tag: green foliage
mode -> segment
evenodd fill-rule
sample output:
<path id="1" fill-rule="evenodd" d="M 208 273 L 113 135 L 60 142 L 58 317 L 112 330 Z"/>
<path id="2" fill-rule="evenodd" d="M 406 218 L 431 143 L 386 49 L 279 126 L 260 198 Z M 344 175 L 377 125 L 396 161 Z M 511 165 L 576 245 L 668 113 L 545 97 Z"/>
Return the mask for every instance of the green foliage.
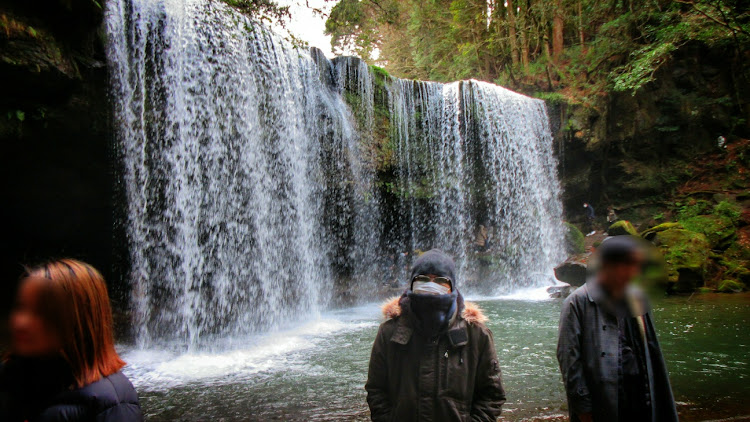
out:
<path id="1" fill-rule="evenodd" d="M 715 214 L 721 216 L 728 218 L 735 224 L 737 223 L 741 215 L 742 210 L 740 206 L 734 203 L 727 201 L 721 201 L 714 209 Z"/>
<path id="2" fill-rule="evenodd" d="M 671 43 L 666 43 L 657 45 L 651 44 L 647 45 L 636 51 L 631 56 L 632 60 L 618 69 L 616 75 L 613 79 L 615 91 L 631 91 L 634 93 L 647 83 L 654 80 L 654 75 L 657 69 L 670 58 L 672 53 L 676 50 L 676 46 Z"/>
<path id="3" fill-rule="evenodd" d="M 326 23 L 326 32 L 331 35 L 334 51 L 355 53 L 370 63 L 380 62 L 392 73 L 401 77 L 442 81 L 470 78 L 492 81 L 513 87 L 525 87 L 537 97 L 553 102 L 563 101 L 594 104 L 602 92 L 613 91 L 635 92 L 658 77 L 658 71 L 684 44 L 697 41 L 710 45 L 733 46 L 738 52 L 747 50 L 750 43 L 750 8 L 739 0 L 620 1 L 600 2 L 593 0 L 545 0 L 490 2 L 483 0 L 341 0 L 334 6 Z M 538 91 L 565 91 L 565 95 L 545 95 Z M 554 43 L 557 35 L 562 35 L 562 49 Z M 675 125 L 662 125 L 664 131 L 674 131 Z"/>
<path id="4" fill-rule="evenodd" d="M 563 104 L 567 102 L 567 98 L 563 94 L 556 92 L 536 92 L 533 96 L 536 98 L 541 99 L 545 101 L 550 104 Z"/>
<path id="5" fill-rule="evenodd" d="M 374 76 L 376 80 L 376 82 L 383 82 L 389 80 L 391 77 L 389 73 L 383 68 L 375 65 L 370 65 L 369 67 Z"/>
<path id="6" fill-rule="evenodd" d="M 256 20 L 263 22 L 273 22 L 278 24 L 284 26 L 290 17 L 289 6 L 279 6 L 275 0 L 220 0 L 232 7 Z"/>
<path id="7" fill-rule="evenodd" d="M 711 202 L 704 200 L 691 200 L 685 203 L 679 202 L 675 203 L 677 214 L 677 219 L 681 221 L 684 220 L 701 215 L 710 214 L 713 208 L 713 204 Z"/>

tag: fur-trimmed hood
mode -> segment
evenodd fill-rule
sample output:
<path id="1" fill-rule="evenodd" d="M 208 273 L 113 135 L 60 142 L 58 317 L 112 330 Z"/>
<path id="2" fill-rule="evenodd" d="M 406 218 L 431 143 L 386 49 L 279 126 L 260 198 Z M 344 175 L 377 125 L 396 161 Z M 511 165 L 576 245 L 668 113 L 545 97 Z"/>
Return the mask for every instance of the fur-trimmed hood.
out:
<path id="1" fill-rule="evenodd" d="M 461 317 L 469 324 L 484 323 L 488 322 L 488 317 L 486 317 L 480 307 L 474 303 L 470 302 L 464 302 L 461 296 L 459 296 L 462 306 L 459 307 L 461 313 Z M 390 298 L 382 305 L 381 309 L 385 318 L 390 319 L 400 316 L 403 312 L 403 307 L 409 299 L 404 295 Z"/>

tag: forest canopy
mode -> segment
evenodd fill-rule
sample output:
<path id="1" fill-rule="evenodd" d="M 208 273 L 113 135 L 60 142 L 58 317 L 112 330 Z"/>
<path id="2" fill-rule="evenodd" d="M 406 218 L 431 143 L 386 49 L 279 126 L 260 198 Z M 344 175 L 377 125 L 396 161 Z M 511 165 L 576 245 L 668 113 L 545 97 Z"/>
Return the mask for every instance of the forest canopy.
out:
<path id="1" fill-rule="evenodd" d="M 382 65 L 399 77 L 441 81 L 474 78 L 533 91 L 563 91 L 568 98 L 582 100 L 592 93 L 611 90 L 634 92 L 653 79 L 655 73 L 677 49 L 690 42 L 701 42 L 713 47 L 725 48 L 735 54 L 739 68 L 750 43 L 750 3 L 742 0 L 615 0 L 605 1 L 583 0 L 341 0 L 334 6 L 326 23 L 326 32 L 332 36 L 333 51 L 355 53 L 370 63 Z"/>

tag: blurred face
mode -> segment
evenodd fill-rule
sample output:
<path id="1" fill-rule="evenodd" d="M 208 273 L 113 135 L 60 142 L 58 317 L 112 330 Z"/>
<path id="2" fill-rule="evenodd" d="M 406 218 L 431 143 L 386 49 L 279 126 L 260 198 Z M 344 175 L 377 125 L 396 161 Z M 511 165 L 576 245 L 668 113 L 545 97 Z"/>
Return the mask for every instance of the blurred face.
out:
<path id="1" fill-rule="evenodd" d="M 599 281 L 614 297 L 619 298 L 624 294 L 626 288 L 641 272 L 641 267 L 643 259 L 642 254 L 638 252 L 635 252 L 630 255 L 629 259 L 624 262 L 610 263 L 603 265 L 599 273 Z"/>
<path id="2" fill-rule="evenodd" d="M 41 314 L 38 301 L 41 286 L 41 282 L 36 280 L 26 280 L 20 286 L 15 305 L 10 318 L 11 346 L 14 354 L 24 357 L 37 357 L 52 356 L 58 353 L 61 347 L 61 343 L 57 335 L 48 327 Z"/>

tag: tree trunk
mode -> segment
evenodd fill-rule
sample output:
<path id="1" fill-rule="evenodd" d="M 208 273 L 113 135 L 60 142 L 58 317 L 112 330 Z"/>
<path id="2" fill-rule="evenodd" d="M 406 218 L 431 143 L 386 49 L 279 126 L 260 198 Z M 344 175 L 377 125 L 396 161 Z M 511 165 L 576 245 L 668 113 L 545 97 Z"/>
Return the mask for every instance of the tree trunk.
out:
<path id="1" fill-rule="evenodd" d="M 563 6 L 563 0 L 557 0 L 556 3 L 555 12 L 553 20 L 553 41 L 552 39 L 553 61 L 557 64 L 563 51 L 563 31 L 564 27 Z"/>
<path id="2" fill-rule="evenodd" d="M 518 21 L 519 23 L 519 40 L 521 44 L 521 57 L 520 57 L 524 72 L 528 73 L 530 61 L 530 47 L 529 40 L 531 35 L 530 32 L 530 27 L 528 17 L 528 11 L 526 2 L 522 2 L 522 5 L 519 9 Z"/>
<path id="3" fill-rule="evenodd" d="M 511 55 L 513 66 L 517 66 L 519 61 L 518 54 L 517 36 L 516 29 L 516 22 L 515 15 L 516 11 L 512 0 L 507 0 L 507 7 L 509 32 L 509 36 L 511 51 Z"/>
<path id="4" fill-rule="evenodd" d="M 582 4 L 582 0 L 579 0 L 578 2 L 579 32 L 579 36 L 581 47 L 581 52 L 582 54 L 586 52 L 585 38 L 584 25 L 583 11 Z"/>
<path id="5" fill-rule="evenodd" d="M 524 29 L 522 32 L 522 54 L 521 61 L 525 72 L 528 73 L 529 69 L 530 61 L 529 35 L 529 34 Z"/>

